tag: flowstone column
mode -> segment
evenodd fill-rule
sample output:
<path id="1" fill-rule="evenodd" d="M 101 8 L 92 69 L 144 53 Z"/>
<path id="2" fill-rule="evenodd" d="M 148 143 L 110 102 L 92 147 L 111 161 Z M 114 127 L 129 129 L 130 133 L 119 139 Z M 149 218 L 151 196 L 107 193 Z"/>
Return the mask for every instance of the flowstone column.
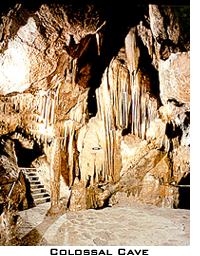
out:
<path id="1" fill-rule="evenodd" d="M 55 137 L 52 143 L 51 156 L 50 178 L 51 201 L 51 207 L 47 213 L 47 215 L 49 215 L 61 213 L 64 211 L 64 206 L 60 201 L 60 186 L 61 166 L 61 157 L 60 138 L 60 134 L 57 128 L 55 130 Z"/>

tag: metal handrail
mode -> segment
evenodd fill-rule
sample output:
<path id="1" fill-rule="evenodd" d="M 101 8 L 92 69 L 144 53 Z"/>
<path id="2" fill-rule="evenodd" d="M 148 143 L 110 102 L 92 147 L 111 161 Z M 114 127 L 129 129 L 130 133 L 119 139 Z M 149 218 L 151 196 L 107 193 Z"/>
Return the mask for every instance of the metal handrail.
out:
<path id="1" fill-rule="evenodd" d="M 22 171 L 25 169 L 37 169 L 33 167 L 19 167 L 19 170 Z M 12 182 L 4 183 L 0 184 L 0 187 L 8 184 L 12 184 L 18 180 L 16 178 L 16 180 Z"/>
<path id="2" fill-rule="evenodd" d="M 174 184 L 169 184 L 175 187 L 184 187 L 189 188 L 191 186 L 189 185 L 180 185 L 176 184 L 178 185 Z"/>
<path id="3" fill-rule="evenodd" d="M 8 194 L 8 198 L 11 196 L 12 192 L 17 181 L 14 181 Z"/>
<path id="4" fill-rule="evenodd" d="M 19 167 L 20 170 L 27 169 L 35 169 L 37 168 L 31 167 Z"/>

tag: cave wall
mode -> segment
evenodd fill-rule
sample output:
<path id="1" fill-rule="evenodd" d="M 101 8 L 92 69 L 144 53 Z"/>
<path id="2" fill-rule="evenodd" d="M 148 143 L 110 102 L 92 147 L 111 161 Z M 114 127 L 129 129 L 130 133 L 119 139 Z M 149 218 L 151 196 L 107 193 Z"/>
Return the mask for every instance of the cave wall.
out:
<path id="1" fill-rule="evenodd" d="M 39 158 L 32 163 L 37 165 L 38 170 L 44 166 L 50 168 L 42 175 L 51 193 L 51 213 L 59 212 L 62 207 L 60 197 L 65 198 L 64 206 L 74 210 L 100 207 L 126 200 L 130 201 L 154 204 L 161 207 L 179 207 L 179 182 L 190 173 L 190 145 L 189 141 L 190 127 L 190 77 L 189 6 L 175 6 L 141 5 L 131 9 L 125 6 L 121 9 L 117 6 L 105 10 L 100 4 L 78 6 L 51 3 L 26 6 L 18 3 L 8 11 L 1 15 L 0 37 L 0 136 L 12 137 L 18 134 L 26 134 L 26 142 L 22 145 L 28 149 L 31 143 L 37 143 L 45 157 L 45 163 Z M 5 174 L 1 171 L 2 179 Z"/>

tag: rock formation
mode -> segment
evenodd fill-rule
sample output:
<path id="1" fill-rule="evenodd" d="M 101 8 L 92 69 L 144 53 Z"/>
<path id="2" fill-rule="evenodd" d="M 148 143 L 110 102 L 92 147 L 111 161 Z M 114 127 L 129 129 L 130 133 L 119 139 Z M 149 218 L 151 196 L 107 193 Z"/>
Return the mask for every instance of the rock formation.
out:
<path id="1" fill-rule="evenodd" d="M 0 190 L 5 182 L 18 182 L 20 173 L 19 167 L 35 167 L 51 196 L 51 207 L 49 214 L 57 213 L 63 209 L 77 210 L 102 207 L 125 200 L 153 204 L 162 207 L 179 207 L 179 183 L 190 174 L 189 142 L 190 126 L 190 73 L 189 6 L 160 6 L 156 5 L 136 6 L 130 14 L 129 6 L 121 8 L 117 6 L 105 9 L 103 4 L 83 5 L 45 3 L 36 5 L 32 4 L 30 6 L 18 4 L 1 14 L 0 33 L 0 136 L 1 142 L 10 141 L 7 146 L 2 146 L 0 159 L 1 185 Z M 9 199 L 4 198 L 1 191 L 1 203 L 3 210 Z"/>

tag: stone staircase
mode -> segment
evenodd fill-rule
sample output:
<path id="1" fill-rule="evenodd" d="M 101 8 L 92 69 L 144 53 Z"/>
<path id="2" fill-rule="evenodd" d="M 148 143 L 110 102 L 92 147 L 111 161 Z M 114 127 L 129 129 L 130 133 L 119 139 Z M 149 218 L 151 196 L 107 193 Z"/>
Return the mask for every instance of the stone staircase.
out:
<path id="1" fill-rule="evenodd" d="M 20 168 L 23 172 L 27 180 L 29 181 L 30 187 L 31 196 L 32 196 L 35 206 L 36 206 L 43 203 L 50 202 L 50 197 L 43 184 L 40 182 L 39 177 L 37 174 L 37 170 L 34 168 Z"/>

